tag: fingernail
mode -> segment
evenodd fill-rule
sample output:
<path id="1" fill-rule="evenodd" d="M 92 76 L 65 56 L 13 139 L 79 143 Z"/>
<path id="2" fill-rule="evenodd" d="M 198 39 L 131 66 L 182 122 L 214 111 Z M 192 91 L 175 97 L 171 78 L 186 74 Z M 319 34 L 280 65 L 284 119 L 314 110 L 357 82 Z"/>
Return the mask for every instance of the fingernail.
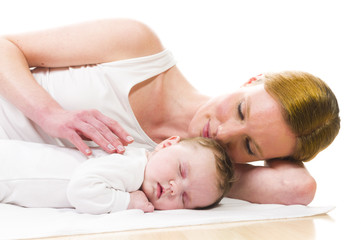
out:
<path id="1" fill-rule="evenodd" d="M 123 152 L 125 150 L 123 146 L 120 145 L 116 148 L 121 152 Z"/>
<path id="2" fill-rule="evenodd" d="M 128 142 L 130 142 L 134 141 L 134 138 L 130 136 L 127 136 L 126 138 Z"/>
<path id="3" fill-rule="evenodd" d="M 85 151 L 87 155 L 90 155 L 91 154 L 91 150 L 90 149 L 86 149 Z"/>
<path id="4" fill-rule="evenodd" d="M 113 145 L 109 144 L 106 146 L 111 150 L 115 150 L 115 147 Z"/>

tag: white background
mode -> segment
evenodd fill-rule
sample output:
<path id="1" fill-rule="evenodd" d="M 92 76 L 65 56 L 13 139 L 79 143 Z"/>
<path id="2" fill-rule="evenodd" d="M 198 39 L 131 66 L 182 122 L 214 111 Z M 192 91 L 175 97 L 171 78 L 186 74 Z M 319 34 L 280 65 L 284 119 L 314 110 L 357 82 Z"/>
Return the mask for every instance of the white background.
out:
<path id="1" fill-rule="evenodd" d="M 336 220 L 346 217 L 351 225 L 355 224 L 354 220 L 355 216 L 360 217 L 360 208 L 353 209 L 361 203 L 360 192 L 361 187 L 360 127 L 361 98 L 359 88 L 361 79 L 359 71 L 361 67 L 361 9 L 357 0 L 324 1 L 316 0 L 293 1 L 289 0 L 215 1 L 209 0 L 184 0 L 180 1 L 164 0 L 111 0 L 91 1 L 63 0 L 59 1 L 37 0 L 26 1 L 10 0 L 1 0 L 0 5 L 0 34 L 14 33 L 63 25 L 82 21 L 102 18 L 129 17 L 145 22 L 160 36 L 164 45 L 172 51 L 178 61 L 178 65 L 190 82 L 206 94 L 214 95 L 237 88 L 252 76 L 268 71 L 297 70 L 307 71 L 320 77 L 327 82 L 334 91 L 339 101 L 342 122 L 340 134 L 331 146 L 306 165 L 319 184 L 316 198 L 311 205 L 336 205 L 336 210 L 331 214 Z"/>

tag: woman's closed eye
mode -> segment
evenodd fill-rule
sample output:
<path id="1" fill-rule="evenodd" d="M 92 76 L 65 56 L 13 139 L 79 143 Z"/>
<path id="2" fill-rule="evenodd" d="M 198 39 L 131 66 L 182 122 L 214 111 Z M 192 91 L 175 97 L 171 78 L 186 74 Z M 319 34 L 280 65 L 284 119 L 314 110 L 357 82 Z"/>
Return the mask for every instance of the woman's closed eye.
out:
<path id="1" fill-rule="evenodd" d="M 246 138 L 245 141 L 245 147 L 248 153 L 248 154 L 253 155 L 255 155 L 250 146 L 250 142 L 249 138 Z"/>
<path id="2" fill-rule="evenodd" d="M 242 109 L 242 105 L 243 101 L 239 103 L 238 108 L 238 113 L 242 121 L 243 119 L 244 121 L 244 115 Z"/>
<path id="3" fill-rule="evenodd" d="M 255 155 L 255 154 L 252 150 L 250 146 L 250 140 L 247 136 L 244 141 L 244 145 L 246 150 L 249 155 Z M 245 118 L 244 114 L 242 110 L 242 106 L 244 101 L 241 101 L 238 106 L 238 112 L 241 119 L 243 121 Z"/>

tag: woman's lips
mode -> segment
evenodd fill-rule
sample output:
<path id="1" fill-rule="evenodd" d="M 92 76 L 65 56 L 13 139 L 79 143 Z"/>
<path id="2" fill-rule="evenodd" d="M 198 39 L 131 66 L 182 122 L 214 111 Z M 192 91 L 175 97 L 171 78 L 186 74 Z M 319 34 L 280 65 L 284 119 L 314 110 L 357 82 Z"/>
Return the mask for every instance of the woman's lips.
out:
<path id="1" fill-rule="evenodd" d="M 210 120 L 208 120 L 208 121 L 205 125 L 202 132 L 202 136 L 206 138 L 211 138 L 210 127 Z"/>

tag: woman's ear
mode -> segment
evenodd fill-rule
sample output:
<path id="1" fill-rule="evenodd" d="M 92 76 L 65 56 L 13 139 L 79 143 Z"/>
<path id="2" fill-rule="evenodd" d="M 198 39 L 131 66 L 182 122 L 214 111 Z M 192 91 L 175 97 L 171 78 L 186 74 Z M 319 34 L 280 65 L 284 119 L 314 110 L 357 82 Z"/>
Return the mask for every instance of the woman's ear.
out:
<path id="1" fill-rule="evenodd" d="M 178 136 L 173 136 L 169 138 L 165 140 L 164 140 L 155 147 L 155 151 L 158 151 L 159 150 L 173 145 L 179 143 L 180 139 L 180 137 Z"/>
<path id="2" fill-rule="evenodd" d="M 260 80 L 263 78 L 263 74 L 260 74 L 256 76 L 251 78 L 245 83 L 241 86 L 247 86 Z"/>

